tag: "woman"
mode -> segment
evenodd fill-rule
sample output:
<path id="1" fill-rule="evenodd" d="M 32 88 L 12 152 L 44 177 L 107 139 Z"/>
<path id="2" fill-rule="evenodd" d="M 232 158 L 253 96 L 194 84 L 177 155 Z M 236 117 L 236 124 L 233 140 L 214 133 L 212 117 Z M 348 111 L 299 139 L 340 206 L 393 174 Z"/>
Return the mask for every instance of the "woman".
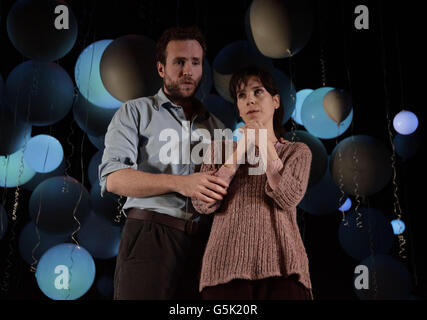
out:
<path id="1" fill-rule="evenodd" d="M 240 128 L 242 136 L 238 143 L 233 142 L 233 155 L 227 158 L 221 153 L 222 165 L 215 165 L 215 152 L 219 153 L 218 142 L 212 144 L 211 152 L 202 165 L 201 171 L 218 170 L 213 173 L 229 182 L 226 195 L 221 201 L 210 198 L 207 191 L 204 201 L 193 198 L 193 205 L 198 212 L 205 214 L 215 213 L 208 243 L 203 258 L 199 289 L 204 299 L 294 299 L 313 300 L 307 255 L 299 232 L 296 216 L 296 207 L 303 197 L 306 190 L 311 164 L 311 153 L 309 148 L 301 142 L 292 143 L 286 140 L 280 143 L 277 138 L 281 136 L 283 111 L 277 89 L 270 74 L 256 68 L 248 68 L 233 75 L 230 84 L 230 94 L 235 99 L 241 117 L 246 124 Z M 255 167 L 259 168 L 259 163 L 254 165 L 245 160 L 249 155 L 252 145 L 262 161 L 267 165 L 266 170 L 253 175 Z M 255 131 L 255 139 L 250 139 L 249 129 Z"/>

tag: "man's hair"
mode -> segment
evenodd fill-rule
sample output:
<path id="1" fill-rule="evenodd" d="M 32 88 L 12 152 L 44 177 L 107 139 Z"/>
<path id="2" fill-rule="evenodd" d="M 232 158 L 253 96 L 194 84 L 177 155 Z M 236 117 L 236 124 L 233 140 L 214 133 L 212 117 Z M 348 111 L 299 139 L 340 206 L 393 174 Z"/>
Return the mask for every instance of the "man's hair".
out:
<path id="1" fill-rule="evenodd" d="M 164 65 L 166 62 L 166 48 L 169 42 L 175 40 L 194 40 L 198 41 L 201 46 L 203 50 L 203 58 L 205 57 L 206 51 L 206 41 L 204 36 L 200 30 L 197 26 L 193 26 L 189 27 L 173 27 L 166 30 L 162 34 L 157 42 L 156 47 L 156 61 L 160 61 Z"/>
<path id="2" fill-rule="evenodd" d="M 273 96 L 280 93 L 279 92 L 272 75 L 268 72 L 261 69 L 255 66 L 249 66 L 238 71 L 233 74 L 229 84 L 229 91 L 232 98 L 237 106 L 237 92 L 239 88 L 243 85 L 247 86 L 247 82 L 250 77 L 253 76 L 257 77 L 260 81 L 265 89 Z M 283 137 L 285 133 L 285 129 L 282 123 L 284 116 L 284 108 L 282 104 L 282 99 L 280 99 L 280 104 L 278 109 L 274 111 L 273 122 L 274 130 L 277 137 Z"/>

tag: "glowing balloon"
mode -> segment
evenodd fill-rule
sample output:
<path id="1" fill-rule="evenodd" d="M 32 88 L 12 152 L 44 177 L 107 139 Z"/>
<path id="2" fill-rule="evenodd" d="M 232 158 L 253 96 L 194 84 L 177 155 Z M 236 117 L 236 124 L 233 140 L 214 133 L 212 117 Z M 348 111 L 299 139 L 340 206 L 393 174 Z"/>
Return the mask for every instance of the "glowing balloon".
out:
<path id="1" fill-rule="evenodd" d="M 53 124 L 59 121 L 65 117 L 72 107 L 74 96 L 74 85 L 71 79 L 65 70 L 55 63 L 41 63 L 30 60 L 26 61 L 15 67 L 9 75 L 6 83 L 8 95 L 9 109 L 16 113 L 16 116 L 25 121 L 28 120 L 32 125 L 41 126 L 45 126 Z M 37 86 L 33 85 L 37 82 Z"/>
<path id="2" fill-rule="evenodd" d="M 54 170 L 50 172 L 46 173 L 40 173 L 36 172 L 36 173 L 33 177 L 33 178 L 23 185 L 24 188 L 31 191 L 35 189 L 41 182 L 51 177 L 59 176 L 63 176 L 65 173 L 66 165 L 66 161 L 67 160 L 63 159 L 60 165 Z"/>
<path id="3" fill-rule="evenodd" d="M 4 107 L 0 107 L 0 142 L 1 140 L 0 149 L 0 155 L 5 156 L 16 152 L 25 145 L 25 141 L 29 141 L 31 136 L 32 128 L 30 124 L 24 122 L 11 111 Z"/>
<path id="4" fill-rule="evenodd" d="M 237 123 L 238 114 L 237 106 L 236 106 L 222 98 L 222 97 L 214 94 L 210 94 L 205 100 L 204 103 L 205 107 L 215 116 L 224 123 L 227 128 L 234 129 Z"/>
<path id="5" fill-rule="evenodd" d="M 100 67 L 101 78 L 104 85 L 111 95 L 122 102 L 140 97 L 153 95 L 158 91 L 162 84 L 162 80 L 158 74 L 156 66 L 155 49 L 155 42 L 147 37 L 140 35 L 127 35 L 118 38 L 108 45 L 101 58 Z"/>
<path id="6" fill-rule="evenodd" d="M 98 168 L 101 163 L 102 160 L 103 150 L 98 150 L 92 157 L 89 163 L 88 170 L 88 176 L 90 183 L 92 186 L 96 184 L 98 179 Z"/>
<path id="7" fill-rule="evenodd" d="M 22 149 L 14 153 L 5 157 L 0 155 L 0 186 L 2 187 L 13 188 L 26 183 L 32 179 L 36 173 L 26 162 L 24 158 L 24 153 Z"/>
<path id="8" fill-rule="evenodd" d="M 55 235 L 46 233 L 39 229 L 37 231 L 35 223 L 31 221 L 24 226 L 19 236 L 19 248 L 20 254 L 22 258 L 27 264 L 31 265 L 36 266 L 41 256 L 49 249 L 59 244 L 64 243 L 68 240 L 68 234 L 63 234 Z M 33 259 L 33 255 L 34 257 L 36 260 Z"/>
<path id="9" fill-rule="evenodd" d="M 306 144 L 310 148 L 312 155 L 312 159 L 308 184 L 308 188 L 320 181 L 325 174 L 327 168 L 328 162 L 328 155 L 325 147 L 320 140 L 309 133 L 305 131 L 297 130 L 295 133 L 295 142 L 302 142 Z M 292 141 L 293 134 L 290 132 L 286 132 L 285 139 Z"/>
<path id="10" fill-rule="evenodd" d="M 302 89 L 296 93 L 296 99 L 294 112 L 292 114 L 292 119 L 300 125 L 303 125 L 301 117 L 301 108 L 305 100 L 314 90 L 310 89 Z"/>
<path id="11" fill-rule="evenodd" d="M 8 223 L 8 219 L 7 214 L 5 210 L 1 204 L 0 205 L 0 240 L 2 239 L 5 234 L 7 230 Z"/>
<path id="12" fill-rule="evenodd" d="M 214 85 L 217 92 L 226 100 L 233 103 L 234 102 L 229 92 L 229 84 L 232 74 L 241 69 L 242 68 L 254 65 L 273 74 L 274 68 L 272 61 L 261 54 L 246 41 L 240 40 L 227 45 L 218 53 L 213 62 L 213 71 Z"/>
<path id="13" fill-rule="evenodd" d="M 250 35 L 258 48 L 263 55 L 275 59 L 288 57 L 297 53 L 306 45 L 311 35 L 313 23 L 313 13 L 308 1 L 294 0 L 281 1 L 279 0 L 254 0 L 249 8 L 249 16 L 248 18 Z"/>
<path id="14" fill-rule="evenodd" d="M 202 78 L 199 84 L 199 86 L 195 94 L 195 97 L 199 100 L 204 103 L 206 98 L 208 98 L 209 95 L 211 91 L 213 84 L 213 79 L 212 70 L 210 66 L 209 62 L 207 58 L 204 58 L 203 67 L 203 71 Z"/>
<path id="15" fill-rule="evenodd" d="M 417 129 L 418 125 L 418 119 L 416 115 L 412 112 L 410 111 L 403 110 L 396 115 L 393 120 L 393 125 L 396 131 L 401 134 L 403 135 L 407 135 L 411 134 Z"/>
<path id="16" fill-rule="evenodd" d="M 389 222 L 380 211 L 372 208 L 359 207 L 356 214 L 355 208 L 345 215 L 345 222 L 341 221 L 339 228 L 339 242 L 341 246 L 347 254 L 357 260 L 361 260 L 364 259 L 373 253 L 387 253 L 391 250 L 393 242 L 393 231 Z M 356 225 L 359 220 L 361 228 Z M 346 221 L 349 225 L 344 225 Z"/>
<path id="17" fill-rule="evenodd" d="M 101 259 L 109 259 L 117 256 L 121 237 L 121 228 L 112 224 L 112 223 L 92 212 L 82 226 L 78 233 L 78 242 L 89 251 L 94 258 Z"/>
<path id="18" fill-rule="evenodd" d="M 42 134 L 31 138 L 28 142 L 25 149 L 24 154 L 24 158 L 29 166 L 35 171 L 41 173 L 45 173 L 50 172 L 56 169 L 61 163 L 63 159 L 63 151 L 62 146 L 58 140 L 51 136 Z"/>
<path id="19" fill-rule="evenodd" d="M 365 275 L 370 276 L 366 280 L 369 284 L 368 288 L 362 288 L 358 289 L 354 286 L 354 291 L 360 300 L 407 300 L 413 288 L 412 279 L 411 275 L 403 263 L 402 263 L 391 256 L 383 254 L 376 254 L 373 256 L 369 256 L 358 264 L 366 267 Z M 354 273 L 354 284 L 361 282 L 357 277 L 361 278 L 359 273 Z"/>
<path id="20" fill-rule="evenodd" d="M 347 118 L 352 109 L 351 97 L 348 93 L 343 90 L 338 89 L 334 89 L 326 93 L 323 100 L 323 106 L 324 110 L 331 120 L 339 124 L 340 123 Z"/>
<path id="21" fill-rule="evenodd" d="M 351 208 L 352 204 L 351 199 L 349 198 L 347 198 L 344 203 L 339 209 L 340 211 L 344 211 L 345 212 L 349 210 Z"/>
<path id="22" fill-rule="evenodd" d="M 301 108 L 301 118 L 305 128 L 313 135 L 319 138 L 326 139 L 331 139 L 341 135 L 347 130 L 351 123 L 353 118 L 353 108 L 350 112 L 346 119 L 342 121 L 339 125 L 326 114 L 323 104 L 324 98 L 326 94 L 335 89 L 330 87 L 324 87 L 315 90 L 308 96 L 307 96 Z"/>
<path id="23" fill-rule="evenodd" d="M 55 234 L 70 233 L 76 230 L 78 226 L 77 222 L 74 218 L 74 214 L 81 224 L 89 214 L 90 208 L 89 193 L 83 185 L 72 177 L 59 176 L 47 179 L 38 185 L 31 195 L 29 203 L 29 210 L 31 219 L 35 222 L 38 218 L 38 225 L 40 229 L 46 232 Z"/>
<path id="24" fill-rule="evenodd" d="M 403 233 L 405 229 L 405 224 L 402 220 L 398 219 L 395 219 L 391 221 L 391 226 L 392 224 L 393 231 L 395 235 L 398 235 Z"/>
<path id="25" fill-rule="evenodd" d="M 391 157 L 391 153 L 382 142 L 374 138 L 364 135 L 351 136 L 341 141 L 334 149 L 331 155 L 331 164 L 330 162 L 332 177 L 338 186 L 340 180 L 342 180 L 343 188 L 344 192 L 351 195 L 362 195 L 369 196 L 383 189 L 387 184 L 392 176 Z"/>
<path id="26" fill-rule="evenodd" d="M 113 97 L 105 88 L 102 82 L 100 72 L 100 61 L 105 48 L 114 40 L 101 40 L 93 43 L 84 49 L 77 60 L 74 71 L 75 79 L 78 88 L 81 94 L 90 102 L 100 107 L 117 109 L 122 103 L 122 102 Z"/>
<path id="27" fill-rule="evenodd" d="M 238 122 L 240 123 L 236 124 L 235 130 L 233 132 L 233 139 L 234 141 L 238 141 L 240 140 L 242 135 L 238 129 L 240 127 L 245 125 L 245 123 L 243 122 Z"/>
<path id="28" fill-rule="evenodd" d="M 278 69 L 274 69 L 273 76 L 274 81 L 278 89 L 282 105 L 284 108 L 284 117 L 281 124 L 285 124 L 290 118 L 295 109 L 296 92 L 293 84 L 287 75 L 282 72 Z"/>
<path id="29" fill-rule="evenodd" d="M 78 28 L 76 19 L 70 7 L 64 1 L 44 0 L 46 1 L 30 0 L 16 1 L 10 10 L 7 19 L 7 31 L 10 39 L 15 48 L 23 55 L 31 59 L 46 62 L 58 60 L 67 54 L 73 47 L 77 38 Z"/>
<path id="30" fill-rule="evenodd" d="M 85 98 L 80 94 L 79 94 L 73 106 L 73 114 L 74 118 L 81 129 L 89 135 L 96 136 L 106 135 L 105 134 L 113 116 L 118 109 L 107 108 L 103 108 L 91 103 Z"/>
<path id="31" fill-rule="evenodd" d="M 422 141 L 418 133 L 414 132 L 413 134 L 407 135 L 396 134 L 393 139 L 393 143 L 395 148 L 395 152 L 399 155 L 402 160 L 405 161 L 415 156 L 418 151 Z"/>
<path id="32" fill-rule="evenodd" d="M 342 195 L 340 190 L 333 180 L 331 176 L 329 169 L 327 165 L 324 175 L 321 180 L 307 189 L 305 194 L 298 206 L 305 211 L 311 214 L 319 215 L 333 213 L 339 208 L 340 204 L 340 199 Z"/>
<path id="33" fill-rule="evenodd" d="M 54 300 L 74 300 L 80 298 L 89 290 L 93 283 L 95 276 L 95 264 L 92 257 L 87 250 L 82 247 L 69 243 L 61 244 L 51 248 L 43 254 L 37 266 L 36 277 L 38 286 L 45 295 Z"/>

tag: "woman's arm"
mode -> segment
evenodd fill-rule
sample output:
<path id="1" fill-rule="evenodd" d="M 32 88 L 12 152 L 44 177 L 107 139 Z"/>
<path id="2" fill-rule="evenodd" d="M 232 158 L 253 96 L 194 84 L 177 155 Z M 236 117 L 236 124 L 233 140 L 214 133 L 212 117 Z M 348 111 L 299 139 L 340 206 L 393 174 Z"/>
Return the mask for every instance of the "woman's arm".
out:
<path id="1" fill-rule="evenodd" d="M 239 161 L 236 160 L 242 156 L 239 148 L 235 148 L 230 158 L 227 159 L 224 163 L 218 170 L 213 173 L 213 175 L 222 179 L 229 185 L 236 173 L 239 166 Z M 195 209 L 200 213 L 205 214 L 209 214 L 215 212 L 221 205 L 223 200 L 217 200 L 213 202 L 208 203 L 196 198 L 192 198 L 192 202 Z M 208 171 L 215 170 L 215 142 L 212 142 L 210 150 L 207 154 L 203 163 L 201 167 L 200 172 L 204 172 Z M 218 143 L 223 143 L 221 142 L 216 142 L 218 147 Z M 210 161 L 206 160 L 210 159 Z M 234 143 L 233 146 L 234 149 Z"/>
<path id="2" fill-rule="evenodd" d="M 272 198 L 279 207 L 283 208 L 296 207 L 298 203 L 302 200 L 306 191 L 309 177 L 312 157 L 311 151 L 305 144 L 298 142 L 293 145 L 289 155 L 283 163 L 281 160 L 274 160 L 267 165 L 267 182 L 265 188 L 266 194 Z"/>

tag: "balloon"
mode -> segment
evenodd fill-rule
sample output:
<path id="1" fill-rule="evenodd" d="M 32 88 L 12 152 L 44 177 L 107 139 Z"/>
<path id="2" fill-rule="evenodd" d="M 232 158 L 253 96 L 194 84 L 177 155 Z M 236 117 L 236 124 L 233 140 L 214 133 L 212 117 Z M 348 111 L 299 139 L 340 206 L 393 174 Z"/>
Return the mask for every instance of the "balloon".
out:
<path id="1" fill-rule="evenodd" d="M 415 156 L 419 149 L 422 140 L 417 132 L 407 135 L 396 134 L 393 139 L 393 144 L 395 148 L 395 151 L 402 160 L 405 161 Z"/>
<path id="2" fill-rule="evenodd" d="M 331 161 L 330 163 L 332 176 L 337 185 L 342 178 L 343 189 L 346 194 L 354 195 L 369 196 L 381 190 L 386 186 L 390 179 L 392 174 L 391 159 L 391 153 L 382 142 L 374 138 L 364 135 L 358 135 L 349 137 L 341 141 L 334 149 L 331 155 Z"/>
<path id="3" fill-rule="evenodd" d="M 210 66 L 209 62 L 207 58 L 204 58 L 203 67 L 203 72 L 201 81 L 197 90 L 195 93 L 195 97 L 202 102 L 205 103 L 205 100 L 209 95 L 211 91 L 213 84 L 213 79 L 212 70 Z"/>
<path id="4" fill-rule="evenodd" d="M 37 267 L 36 276 L 38 286 L 45 295 L 54 300 L 74 300 L 80 298 L 89 290 L 93 283 L 95 276 L 95 264 L 91 256 L 85 248 L 74 244 L 64 243 L 51 248 L 43 254 Z"/>
<path id="5" fill-rule="evenodd" d="M 32 125 L 41 126 L 45 126 L 53 124 L 59 121 L 65 117 L 72 107 L 74 96 L 74 86 L 72 80 L 64 69 L 55 63 L 42 63 L 34 61 L 25 61 L 13 69 L 9 75 L 6 83 L 9 103 L 8 108 L 17 114 L 15 115 L 25 121 L 29 121 Z"/>
<path id="6" fill-rule="evenodd" d="M 35 171 L 41 173 L 45 173 L 50 172 L 56 169 L 61 163 L 63 159 L 63 151 L 62 146 L 58 140 L 51 136 L 42 134 L 32 137 L 27 144 L 24 153 L 24 158 L 27 164 Z"/>
<path id="7" fill-rule="evenodd" d="M 105 135 L 98 136 L 94 136 L 88 135 L 88 137 L 91 143 L 99 150 L 103 150 L 104 148 L 105 139 Z"/>
<path id="8" fill-rule="evenodd" d="M 111 95 L 122 102 L 141 97 L 154 95 L 162 85 L 162 80 L 158 74 L 156 66 L 155 49 L 155 42 L 147 37 L 139 35 L 127 35 L 116 39 L 106 48 L 102 56 L 100 64 L 100 71 L 102 82 Z"/>
<path id="9" fill-rule="evenodd" d="M 242 135 L 238 129 L 240 127 L 245 125 L 245 123 L 243 122 L 238 122 L 240 123 L 236 124 L 235 129 L 233 132 L 233 140 L 235 141 L 239 141 Z"/>
<path id="10" fill-rule="evenodd" d="M 99 107 L 116 109 L 121 106 L 122 102 L 113 97 L 105 88 L 102 82 L 100 72 L 100 62 L 102 55 L 106 48 L 114 40 L 100 40 L 91 44 L 82 51 L 77 60 L 74 71 L 76 84 L 81 94 L 91 103 Z"/>
<path id="11" fill-rule="evenodd" d="M 85 98 L 80 94 L 79 94 L 73 107 L 73 114 L 74 118 L 81 129 L 89 135 L 98 136 L 105 135 L 112 118 L 118 109 L 107 108 L 103 108 L 91 103 Z"/>
<path id="12" fill-rule="evenodd" d="M 301 117 L 301 108 L 307 96 L 308 96 L 315 90 L 309 89 L 302 89 L 296 93 L 296 98 L 295 107 L 294 111 L 292 115 L 292 119 L 300 125 L 303 125 Z"/>
<path id="13" fill-rule="evenodd" d="M 405 225 L 403 221 L 399 219 L 395 219 L 391 221 L 391 226 L 392 224 L 393 231 L 395 235 L 398 235 L 403 233 L 405 229 Z"/>
<path id="14" fill-rule="evenodd" d="M 289 77 L 279 70 L 274 68 L 273 77 L 274 81 L 278 89 L 282 105 L 284 108 L 284 117 L 281 124 L 285 124 L 289 120 L 295 109 L 296 92 L 294 86 Z"/>
<path id="15" fill-rule="evenodd" d="M 63 1 L 46 0 L 42 1 L 34 0 L 21 0 L 15 2 L 9 12 L 7 19 L 7 31 L 10 39 L 15 48 L 23 55 L 31 59 L 46 62 L 54 61 L 59 59 L 66 55 L 73 47 L 77 38 L 78 28 L 76 19 L 70 7 Z"/>
<path id="16" fill-rule="evenodd" d="M 40 229 L 48 233 L 60 234 L 65 233 L 71 233 L 77 229 L 78 224 L 73 215 L 82 223 L 90 211 L 89 193 L 82 184 L 73 178 L 68 176 L 60 176 L 47 179 L 38 185 L 31 195 L 29 205 L 29 210 L 32 221 L 38 220 L 38 225 Z"/>
<path id="17" fill-rule="evenodd" d="M 320 181 L 325 174 L 327 168 L 328 162 L 328 157 L 326 149 L 322 142 L 318 139 L 309 133 L 305 131 L 297 130 L 295 133 L 295 142 L 302 142 L 306 144 L 310 149 L 312 154 L 312 158 L 310 171 L 310 175 L 308 183 L 308 188 Z M 292 136 L 293 136 L 291 132 L 287 132 L 285 135 L 285 139 L 292 141 Z"/>
<path id="18" fill-rule="evenodd" d="M 114 282 L 112 277 L 111 276 L 101 275 L 96 282 L 98 292 L 103 296 L 106 297 L 112 298 L 114 294 Z"/>
<path id="19" fill-rule="evenodd" d="M 340 198 L 343 196 L 339 188 L 335 183 L 332 178 L 328 167 L 327 165 L 324 175 L 321 180 L 307 189 L 305 194 L 298 206 L 305 211 L 311 214 L 319 214 L 317 215 L 332 213 L 337 211 L 340 206 Z"/>
<path id="20" fill-rule="evenodd" d="M 16 152 L 5 157 L 0 155 L 0 187 L 14 188 L 18 186 L 26 183 L 32 179 L 36 173 L 26 162 L 24 158 L 24 149 L 20 149 L 20 150 Z"/>
<path id="21" fill-rule="evenodd" d="M 281 1 L 277 0 L 254 0 L 249 8 L 249 13 L 248 20 L 250 33 L 248 37 L 252 38 L 260 52 L 267 57 L 278 59 L 288 57 L 297 53 L 306 45 L 310 38 L 313 25 L 313 13 L 308 1 L 294 0 Z"/>
<path id="22" fill-rule="evenodd" d="M 351 207 L 352 206 L 352 202 L 350 198 L 347 198 L 344 203 L 339 209 L 340 211 L 344 211 L 344 212 L 348 211 Z"/>
<path id="23" fill-rule="evenodd" d="M 352 109 L 351 98 L 349 94 L 343 90 L 335 89 L 326 93 L 323 99 L 323 106 L 324 110 L 331 120 L 332 120 L 339 124 L 347 118 Z"/>
<path id="24" fill-rule="evenodd" d="M 326 114 L 324 107 L 324 99 L 325 95 L 335 89 L 330 87 L 323 87 L 313 91 L 309 96 L 307 96 L 301 108 L 301 116 L 302 122 L 307 131 L 318 138 L 329 139 L 339 136 L 345 132 L 351 124 L 353 117 L 353 111 L 352 109 L 346 119 L 342 121 L 339 125 Z"/>
<path id="25" fill-rule="evenodd" d="M 0 205 L 0 240 L 2 239 L 5 234 L 7 230 L 8 224 L 8 219 L 7 214 L 5 210 L 1 204 Z"/>
<path id="26" fill-rule="evenodd" d="M 210 94 L 205 98 L 204 104 L 209 111 L 216 117 L 224 123 L 227 128 L 234 129 L 237 123 L 238 111 L 236 106 L 222 98 L 222 97 L 214 94 Z"/>
<path id="27" fill-rule="evenodd" d="M 381 254 L 377 254 L 369 257 L 359 263 L 368 269 L 369 287 L 365 289 L 364 288 L 358 289 L 355 286 L 354 291 L 360 300 L 403 300 L 408 299 L 411 291 L 413 287 L 412 283 L 411 276 L 404 264 L 403 264 L 389 255 Z M 358 283 L 357 277 L 361 276 L 355 272 L 354 279 L 354 283 Z"/>
<path id="28" fill-rule="evenodd" d="M 411 134 L 417 129 L 418 125 L 418 119 L 416 115 L 412 112 L 410 111 L 403 110 L 397 114 L 394 118 L 393 121 L 393 125 L 394 127 L 397 132 L 403 135 L 407 135 Z"/>
<path id="29" fill-rule="evenodd" d="M 254 65 L 273 74 L 274 68 L 273 64 L 271 60 L 263 56 L 246 41 L 241 40 L 229 44 L 218 53 L 213 62 L 213 71 L 214 85 L 218 93 L 227 101 L 234 103 L 234 101 L 230 95 L 229 90 L 229 84 L 232 74 L 245 67 Z"/>
<path id="30" fill-rule="evenodd" d="M 0 107 L 0 142 L 1 140 L 0 149 L 0 156 L 5 156 L 16 152 L 25 145 L 25 141 L 29 141 L 31 136 L 32 128 L 30 124 L 26 123 L 20 119 L 17 115 L 12 112 L 4 107 Z"/>
<path id="31" fill-rule="evenodd" d="M 94 258 L 101 259 L 109 259 L 117 256 L 121 237 L 121 228 L 112 224 L 101 217 L 92 212 L 82 226 L 78 233 L 78 242 L 89 251 Z"/>
<path id="32" fill-rule="evenodd" d="M 50 172 L 46 173 L 40 173 L 36 172 L 34 176 L 28 182 L 23 185 L 24 188 L 28 190 L 33 190 L 43 181 L 51 177 L 59 176 L 63 176 L 65 174 L 65 170 L 67 166 L 66 163 L 66 159 L 65 161 L 64 157 L 60 165 L 54 170 Z"/>
<path id="33" fill-rule="evenodd" d="M 66 242 L 68 238 L 68 234 L 62 234 L 54 235 L 46 233 L 39 229 L 37 231 L 35 223 L 31 221 L 24 226 L 19 236 L 19 248 L 20 254 L 22 258 L 27 264 L 35 266 L 37 265 L 38 261 L 45 252 L 52 247 L 62 243 Z"/>
<path id="34" fill-rule="evenodd" d="M 88 175 L 90 183 L 92 186 L 96 184 L 98 179 L 98 170 L 99 166 L 101 163 L 103 154 L 103 150 L 98 150 L 92 157 L 89 163 L 88 170 Z"/>
<path id="35" fill-rule="evenodd" d="M 113 225 L 115 216 L 119 213 L 119 201 L 118 203 L 119 196 L 109 192 L 105 192 L 104 196 L 101 198 L 101 187 L 98 178 L 92 186 L 90 194 L 90 198 L 92 209 L 94 213 L 108 221 Z"/>
<path id="36" fill-rule="evenodd" d="M 357 260 L 362 260 L 372 254 L 383 253 L 389 253 L 392 247 L 393 241 L 393 232 L 389 222 L 380 211 L 373 208 L 369 208 L 359 207 L 356 214 L 355 208 L 344 216 L 345 222 L 341 221 L 339 228 L 339 243 L 346 253 Z M 361 228 L 359 228 L 357 224 L 359 222 Z M 346 221 L 349 225 L 344 225 Z"/>

